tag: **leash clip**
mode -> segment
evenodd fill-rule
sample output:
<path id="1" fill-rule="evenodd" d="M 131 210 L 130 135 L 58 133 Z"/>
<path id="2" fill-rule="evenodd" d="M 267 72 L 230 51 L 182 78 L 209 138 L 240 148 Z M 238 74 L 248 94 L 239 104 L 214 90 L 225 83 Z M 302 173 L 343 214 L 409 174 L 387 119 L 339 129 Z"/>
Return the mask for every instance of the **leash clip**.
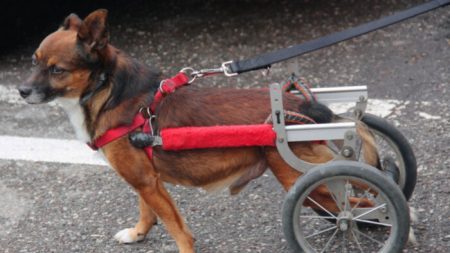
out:
<path id="1" fill-rule="evenodd" d="M 190 84 L 196 80 L 196 78 L 205 77 L 219 74 L 223 74 L 228 77 L 235 76 L 239 74 L 237 73 L 232 72 L 230 65 L 234 61 L 228 61 L 221 64 L 221 67 L 217 68 L 213 68 L 196 70 L 191 67 L 185 67 L 179 71 L 185 74 L 191 78 L 188 82 Z M 162 87 L 165 81 L 164 79 L 160 84 L 160 91 L 163 92 Z"/>
<path id="2" fill-rule="evenodd" d="M 230 77 L 239 75 L 237 74 L 239 73 L 232 72 L 230 65 L 234 62 L 232 61 L 226 61 L 228 62 L 223 62 L 221 65 L 222 72 L 223 72 L 225 76 Z"/>
<path id="3" fill-rule="evenodd" d="M 193 75 L 197 77 L 205 77 L 213 75 L 220 74 L 224 72 L 222 68 L 213 68 L 209 69 L 200 69 L 202 70 L 192 72 L 192 76 Z"/>
<path id="4" fill-rule="evenodd" d="M 189 76 L 191 79 L 187 82 L 190 84 L 196 80 L 196 78 L 205 77 L 219 74 L 224 73 L 224 71 L 222 67 L 218 68 L 202 69 L 197 71 L 190 67 L 185 67 L 187 68 L 183 68 L 180 72 L 182 72 Z"/>

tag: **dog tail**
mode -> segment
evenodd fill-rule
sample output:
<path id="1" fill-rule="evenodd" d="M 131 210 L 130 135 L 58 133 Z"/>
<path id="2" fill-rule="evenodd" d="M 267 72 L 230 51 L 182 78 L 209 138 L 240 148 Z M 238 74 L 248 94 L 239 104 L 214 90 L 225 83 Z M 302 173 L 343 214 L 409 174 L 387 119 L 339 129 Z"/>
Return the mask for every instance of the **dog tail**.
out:
<path id="1" fill-rule="evenodd" d="M 357 131 L 362 141 L 362 146 L 364 158 L 365 162 L 381 170 L 382 168 L 375 139 L 368 126 L 358 120 L 357 125 Z M 340 116 L 334 114 L 328 107 L 316 101 L 312 101 L 307 103 L 303 103 L 299 108 L 301 113 L 313 119 L 317 123 L 326 123 L 348 121 Z"/>
<path id="2" fill-rule="evenodd" d="M 376 142 L 375 137 L 367 125 L 360 121 L 358 121 L 357 124 L 357 130 L 358 134 L 360 137 L 362 142 L 362 146 L 364 161 L 370 165 L 380 170 L 384 170 L 383 169 L 378 151 L 378 148 Z"/>
<path id="3" fill-rule="evenodd" d="M 333 121 L 335 117 L 334 118 L 334 113 L 326 106 L 320 103 L 315 101 L 305 103 L 301 104 L 300 108 L 299 109 L 302 114 L 311 118 L 317 123 L 329 123 Z"/>

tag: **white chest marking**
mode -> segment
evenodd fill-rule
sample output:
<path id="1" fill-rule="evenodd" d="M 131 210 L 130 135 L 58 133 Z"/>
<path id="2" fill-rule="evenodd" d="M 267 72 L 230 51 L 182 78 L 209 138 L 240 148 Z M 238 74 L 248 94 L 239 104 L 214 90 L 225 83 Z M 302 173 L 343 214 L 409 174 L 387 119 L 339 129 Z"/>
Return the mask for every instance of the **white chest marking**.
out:
<path id="1" fill-rule="evenodd" d="M 85 116 L 82 108 L 79 104 L 78 99 L 60 98 L 59 97 L 56 101 L 64 110 L 67 114 L 72 125 L 75 131 L 75 133 L 78 139 L 84 142 L 88 142 L 90 141 L 90 137 L 86 129 L 85 118 Z"/>

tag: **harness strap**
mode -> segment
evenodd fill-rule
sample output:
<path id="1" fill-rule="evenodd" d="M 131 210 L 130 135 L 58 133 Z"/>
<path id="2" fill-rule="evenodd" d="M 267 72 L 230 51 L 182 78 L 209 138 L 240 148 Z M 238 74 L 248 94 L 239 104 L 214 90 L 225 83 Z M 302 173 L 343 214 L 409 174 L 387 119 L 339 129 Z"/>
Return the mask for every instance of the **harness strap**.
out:
<path id="1" fill-rule="evenodd" d="M 169 94 L 174 92 L 177 89 L 181 87 L 189 84 L 189 78 L 186 73 L 180 71 L 177 75 L 169 79 L 166 79 L 162 81 L 158 90 L 154 97 L 153 101 L 150 107 L 151 112 L 155 112 L 156 109 L 160 102 L 162 101 L 163 97 Z"/>
<path id="2" fill-rule="evenodd" d="M 121 126 L 111 129 L 108 130 L 103 134 L 97 138 L 92 142 L 86 144 L 94 150 L 97 150 L 107 144 L 126 135 L 131 132 L 140 127 L 144 125 L 147 120 L 141 113 L 138 113 L 135 117 L 131 125 L 125 126 Z"/>
<path id="3" fill-rule="evenodd" d="M 148 122 L 151 115 L 144 115 L 145 111 L 141 110 L 135 116 L 131 125 L 121 126 L 108 130 L 104 133 L 91 142 L 87 143 L 88 146 L 94 150 L 97 150 L 105 145 L 126 135 L 140 127 L 142 127 L 142 131 L 145 133 L 151 133 L 152 130 Z M 183 72 L 179 72 L 176 76 L 168 79 L 162 80 L 159 88 L 154 96 L 153 101 L 150 106 L 150 112 L 154 113 L 157 107 L 160 103 L 164 96 L 174 92 L 177 89 L 185 85 L 189 85 L 189 79 L 187 75 Z M 144 148 L 147 153 L 151 159 L 152 155 L 152 146 Z"/>
<path id="4" fill-rule="evenodd" d="M 302 77 L 298 78 L 294 75 L 292 75 L 288 81 L 284 84 L 282 88 L 284 92 L 288 92 L 292 90 L 296 90 L 300 92 L 304 98 L 306 102 L 316 102 L 317 100 L 315 94 L 311 92 L 311 87 L 310 83 L 306 81 L 306 79 Z"/>

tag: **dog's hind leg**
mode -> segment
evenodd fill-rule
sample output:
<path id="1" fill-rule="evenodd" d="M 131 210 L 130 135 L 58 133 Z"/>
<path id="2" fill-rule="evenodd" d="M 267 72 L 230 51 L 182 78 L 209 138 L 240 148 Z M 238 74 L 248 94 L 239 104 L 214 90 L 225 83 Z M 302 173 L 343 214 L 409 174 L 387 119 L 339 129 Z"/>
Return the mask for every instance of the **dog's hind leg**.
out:
<path id="1" fill-rule="evenodd" d="M 236 181 L 229 187 L 230 193 L 231 195 L 235 195 L 239 193 L 250 181 L 259 177 L 265 172 L 267 168 L 267 163 L 263 160 L 251 168 Z"/>
<path id="2" fill-rule="evenodd" d="M 139 203 L 140 217 L 138 222 L 134 228 L 130 228 L 124 229 L 119 232 L 113 237 L 121 243 L 131 243 L 140 241 L 144 239 L 146 235 L 157 221 L 157 216 L 153 211 L 145 202 L 143 198 L 139 195 Z"/>
<path id="3" fill-rule="evenodd" d="M 361 140 L 362 144 L 362 153 L 364 162 L 370 165 L 379 169 L 381 168 L 380 159 L 376 142 L 375 137 L 370 130 L 368 126 L 361 121 L 356 121 L 356 130 L 358 135 Z M 334 122 L 351 122 L 353 121 L 346 118 L 335 116 Z M 341 149 L 343 141 L 335 141 Z"/>
<path id="4" fill-rule="evenodd" d="M 302 173 L 289 166 L 282 158 L 275 148 L 266 149 L 266 156 L 267 162 L 271 170 L 277 179 L 282 185 L 287 192 L 294 184 Z M 318 164 L 325 163 L 333 159 L 334 156 L 331 150 L 326 145 L 313 143 L 305 143 L 292 144 L 291 147 L 292 151 L 301 159 L 308 162 Z M 335 212 L 339 211 L 339 210 L 326 187 L 320 186 L 310 194 L 310 197 L 321 204 L 325 208 L 330 211 Z M 349 202 L 353 205 L 357 203 L 360 206 L 370 206 L 371 202 L 366 199 L 351 198 Z M 314 208 L 318 208 L 315 204 L 306 202 L 305 204 Z"/>
<path id="5" fill-rule="evenodd" d="M 368 164 L 379 169 L 381 168 L 380 160 L 378 152 L 377 146 L 374 135 L 370 132 L 369 128 L 363 123 L 361 122 L 357 122 L 357 132 L 362 142 L 362 149 L 363 153 L 364 161 Z"/>
<path id="6" fill-rule="evenodd" d="M 271 170 L 277 179 L 287 192 L 291 187 L 297 180 L 298 177 L 302 175 L 302 173 L 289 166 L 283 159 L 275 148 L 267 148 L 266 151 L 266 160 Z M 326 145 L 309 143 L 305 143 L 292 144 L 291 147 L 292 151 L 301 159 L 308 162 L 320 164 L 321 163 L 325 163 L 333 159 L 333 154 Z"/>

